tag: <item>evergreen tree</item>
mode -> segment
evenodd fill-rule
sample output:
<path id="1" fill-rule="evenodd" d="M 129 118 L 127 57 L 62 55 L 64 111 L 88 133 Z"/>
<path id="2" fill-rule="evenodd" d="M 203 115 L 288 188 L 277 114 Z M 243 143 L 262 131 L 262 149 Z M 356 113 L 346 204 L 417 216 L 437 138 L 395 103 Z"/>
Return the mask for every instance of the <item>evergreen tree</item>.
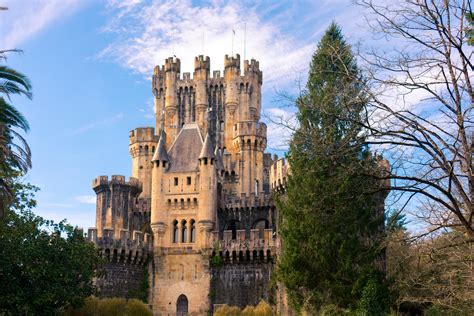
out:
<path id="1" fill-rule="evenodd" d="M 368 170 L 376 170 L 376 165 L 364 142 L 363 132 L 358 122 L 363 119 L 363 108 L 366 102 L 363 91 L 364 83 L 349 45 L 345 41 L 337 24 L 332 23 L 321 40 L 312 59 L 306 89 L 297 101 L 299 125 L 291 140 L 288 158 L 291 170 L 286 193 L 276 199 L 281 218 L 280 228 L 283 250 L 277 269 L 279 278 L 286 288 L 290 302 L 294 307 L 312 312 L 327 304 L 333 304 L 343 308 L 356 308 L 365 286 L 361 281 L 370 279 L 372 289 L 374 280 L 367 277 L 373 273 L 374 263 L 378 254 L 378 246 L 373 237 L 379 235 L 384 216 L 375 217 L 376 201 L 372 193 L 376 190 L 377 182 L 364 174 Z"/>

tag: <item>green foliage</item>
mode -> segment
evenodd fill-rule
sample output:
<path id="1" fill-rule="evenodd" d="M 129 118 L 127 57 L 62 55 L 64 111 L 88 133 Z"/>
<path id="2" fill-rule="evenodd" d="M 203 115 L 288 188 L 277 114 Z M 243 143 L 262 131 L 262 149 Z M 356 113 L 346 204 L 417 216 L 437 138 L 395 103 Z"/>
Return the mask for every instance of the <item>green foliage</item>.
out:
<path id="1" fill-rule="evenodd" d="M 125 315 L 130 316 L 145 316 L 152 315 L 152 313 L 148 306 L 143 303 L 142 301 L 134 299 L 127 300 L 127 304 L 125 310 Z"/>
<path id="2" fill-rule="evenodd" d="M 320 315 L 323 316 L 331 316 L 348 315 L 349 313 L 349 311 L 345 309 L 339 308 L 338 306 L 330 304 L 331 305 L 325 305 L 321 307 L 320 311 Z"/>
<path id="3" fill-rule="evenodd" d="M 131 289 L 128 293 L 128 298 L 135 298 L 142 301 L 143 302 L 148 303 L 149 278 L 148 268 L 148 264 L 145 264 L 143 268 L 144 272 L 143 277 L 137 289 Z"/>
<path id="4" fill-rule="evenodd" d="M 221 248 L 220 241 L 218 240 L 215 245 L 214 250 L 215 248 L 215 255 L 211 257 L 210 263 L 211 267 L 220 268 L 222 265 L 222 259 L 219 254 Z"/>
<path id="5" fill-rule="evenodd" d="M 349 46 L 345 41 L 338 26 L 333 22 L 322 38 L 312 59 L 306 90 L 297 101 L 299 125 L 292 138 L 288 155 L 291 171 L 285 195 L 277 197 L 277 206 L 281 214 L 280 232 L 283 250 L 277 268 L 278 277 L 287 289 L 288 298 L 293 307 L 315 314 L 322 305 L 332 304 L 344 308 L 355 307 L 359 298 L 351 293 L 363 269 L 374 264 L 380 250 L 377 240 L 384 217 L 376 215 L 374 194 L 378 184 L 366 173 L 377 169 L 376 164 L 364 143 L 364 135 L 359 123 L 365 119 L 362 110 L 366 102 L 363 90 L 363 81 Z"/>
<path id="6" fill-rule="evenodd" d="M 0 284 L 9 286 L 0 286 L 0 313 L 4 312 L 8 315 L 30 314 L 39 315 L 51 315 L 60 308 L 67 306 L 80 306 L 85 298 L 93 293 L 92 277 L 99 258 L 93 245 L 86 241 L 81 232 L 64 222 L 56 223 L 44 219 L 34 214 L 30 209 L 37 204 L 32 197 L 37 189 L 30 185 L 16 182 L 14 186 L 15 198 L 12 209 L 18 212 L 8 211 L 0 221 L 0 248 L 2 252 L 0 259 Z"/>
<path id="7" fill-rule="evenodd" d="M 9 207 L 14 197 L 12 185 L 19 173 L 25 173 L 31 166 L 31 154 L 30 149 L 26 141 L 18 131 L 18 129 L 25 132 L 29 130 L 29 126 L 25 117 L 10 103 L 12 95 L 23 95 L 31 99 L 31 84 L 26 76 L 4 65 L 0 65 L 0 217 Z M 0 57 L 5 57 L 1 53 Z"/>
<path id="8" fill-rule="evenodd" d="M 66 309 L 63 314 L 65 316 L 151 316 L 152 312 L 147 305 L 140 301 L 135 299 L 126 300 L 122 298 L 111 298 L 99 299 L 95 297 L 90 297 L 85 300 L 85 304 L 80 308 L 75 309 L 71 308 Z"/>
<path id="9" fill-rule="evenodd" d="M 466 11 L 466 16 L 468 24 L 466 31 L 467 41 L 468 45 L 474 46 L 474 11 L 473 13 L 470 9 L 467 13 Z"/>
<path id="10" fill-rule="evenodd" d="M 214 312 L 214 316 L 240 316 L 241 314 L 241 312 L 239 308 L 234 306 L 222 305 Z"/>
<path id="11" fill-rule="evenodd" d="M 372 316 L 385 315 L 388 311 L 388 309 L 391 304 L 389 300 L 390 295 L 387 284 L 384 280 L 384 276 L 378 271 L 372 269 L 367 277 L 362 288 L 362 292 L 360 298 L 357 309 L 358 313 L 367 316 Z"/>

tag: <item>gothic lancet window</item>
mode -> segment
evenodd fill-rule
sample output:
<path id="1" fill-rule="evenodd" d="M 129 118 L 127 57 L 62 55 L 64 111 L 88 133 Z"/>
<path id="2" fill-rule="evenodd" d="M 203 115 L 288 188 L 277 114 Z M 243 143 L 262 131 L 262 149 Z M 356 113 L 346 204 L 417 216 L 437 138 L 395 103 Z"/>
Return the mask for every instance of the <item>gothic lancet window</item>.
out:
<path id="1" fill-rule="evenodd" d="M 195 221 L 193 218 L 190 222 L 190 241 L 191 243 L 195 242 L 196 238 L 195 233 L 196 235 L 195 230 Z"/>
<path id="2" fill-rule="evenodd" d="M 179 221 L 175 220 L 173 222 L 173 243 L 177 243 L 178 241 L 178 222 Z"/>
<path id="3" fill-rule="evenodd" d="M 181 242 L 186 243 L 187 241 L 187 225 L 186 227 L 187 223 L 186 220 L 183 220 L 181 223 L 182 234 L 181 235 Z"/>

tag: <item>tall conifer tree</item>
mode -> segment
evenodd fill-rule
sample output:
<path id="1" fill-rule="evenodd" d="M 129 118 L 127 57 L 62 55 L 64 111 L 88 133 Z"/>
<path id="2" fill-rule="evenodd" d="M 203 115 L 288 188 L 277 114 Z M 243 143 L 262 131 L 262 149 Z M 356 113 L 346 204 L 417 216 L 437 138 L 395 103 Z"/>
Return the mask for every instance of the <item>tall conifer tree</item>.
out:
<path id="1" fill-rule="evenodd" d="M 291 140 L 288 158 L 291 170 L 286 193 L 276 199 L 281 218 L 282 253 L 278 266 L 278 276 L 286 288 L 291 303 L 297 308 L 303 308 L 309 311 L 319 309 L 322 305 L 333 304 L 343 308 L 356 307 L 360 299 L 370 271 L 374 271 L 378 248 L 372 237 L 380 231 L 382 218 L 376 218 L 375 213 L 376 202 L 373 194 L 377 182 L 364 175 L 366 170 L 374 169 L 376 165 L 364 143 L 364 135 L 357 121 L 364 120 L 363 108 L 366 102 L 363 90 L 364 83 L 354 57 L 337 24 L 332 23 L 321 40 L 312 58 L 306 89 L 297 101 L 299 125 Z"/>

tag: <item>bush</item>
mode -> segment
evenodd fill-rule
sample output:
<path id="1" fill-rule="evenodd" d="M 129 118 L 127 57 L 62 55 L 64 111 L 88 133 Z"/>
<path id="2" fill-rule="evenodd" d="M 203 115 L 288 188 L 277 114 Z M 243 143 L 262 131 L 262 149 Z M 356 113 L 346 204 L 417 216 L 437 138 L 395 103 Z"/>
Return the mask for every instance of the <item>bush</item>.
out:
<path id="1" fill-rule="evenodd" d="M 339 307 L 335 305 L 329 304 L 331 305 L 325 305 L 321 307 L 320 311 L 320 315 L 323 316 L 333 316 L 346 315 L 350 313 L 346 310 Z"/>
<path id="2" fill-rule="evenodd" d="M 151 316 L 152 312 L 147 305 L 140 301 L 135 299 L 126 300 L 122 298 L 111 298 L 99 299 L 95 297 L 90 297 L 85 300 L 85 305 L 78 309 L 69 308 L 64 312 L 64 316 Z"/>
<path id="3" fill-rule="evenodd" d="M 237 307 L 233 306 L 223 305 L 214 312 L 214 316 L 272 316 L 273 312 L 271 306 L 265 301 L 261 300 L 257 306 L 246 306 L 242 311 Z"/>
<path id="4" fill-rule="evenodd" d="M 246 306 L 242 312 L 241 315 L 244 316 L 254 316 L 255 314 L 255 307 L 253 306 Z"/>
<path id="5" fill-rule="evenodd" d="M 234 306 L 223 305 L 217 309 L 214 313 L 214 316 L 240 316 L 241 314 L 241 312 L 239 308 Z"/>
<path id="6" fill-rule="evenodd" d="M 254 314 L 256 316 L 272 316 L 273 314 L 273 312 L 271 306 L 266 302 L 262 300 L 261 300 L 257 306 L 255 307 Z"/>
<path id="7" fill-rule="evenodd" d="M 136 299 L 129 299 L 127 303 L 125 310 L 125 315 L 128 316 L 145 316 L 152 315 L 152 313 L 148 306 L 141 301 Z"/>

